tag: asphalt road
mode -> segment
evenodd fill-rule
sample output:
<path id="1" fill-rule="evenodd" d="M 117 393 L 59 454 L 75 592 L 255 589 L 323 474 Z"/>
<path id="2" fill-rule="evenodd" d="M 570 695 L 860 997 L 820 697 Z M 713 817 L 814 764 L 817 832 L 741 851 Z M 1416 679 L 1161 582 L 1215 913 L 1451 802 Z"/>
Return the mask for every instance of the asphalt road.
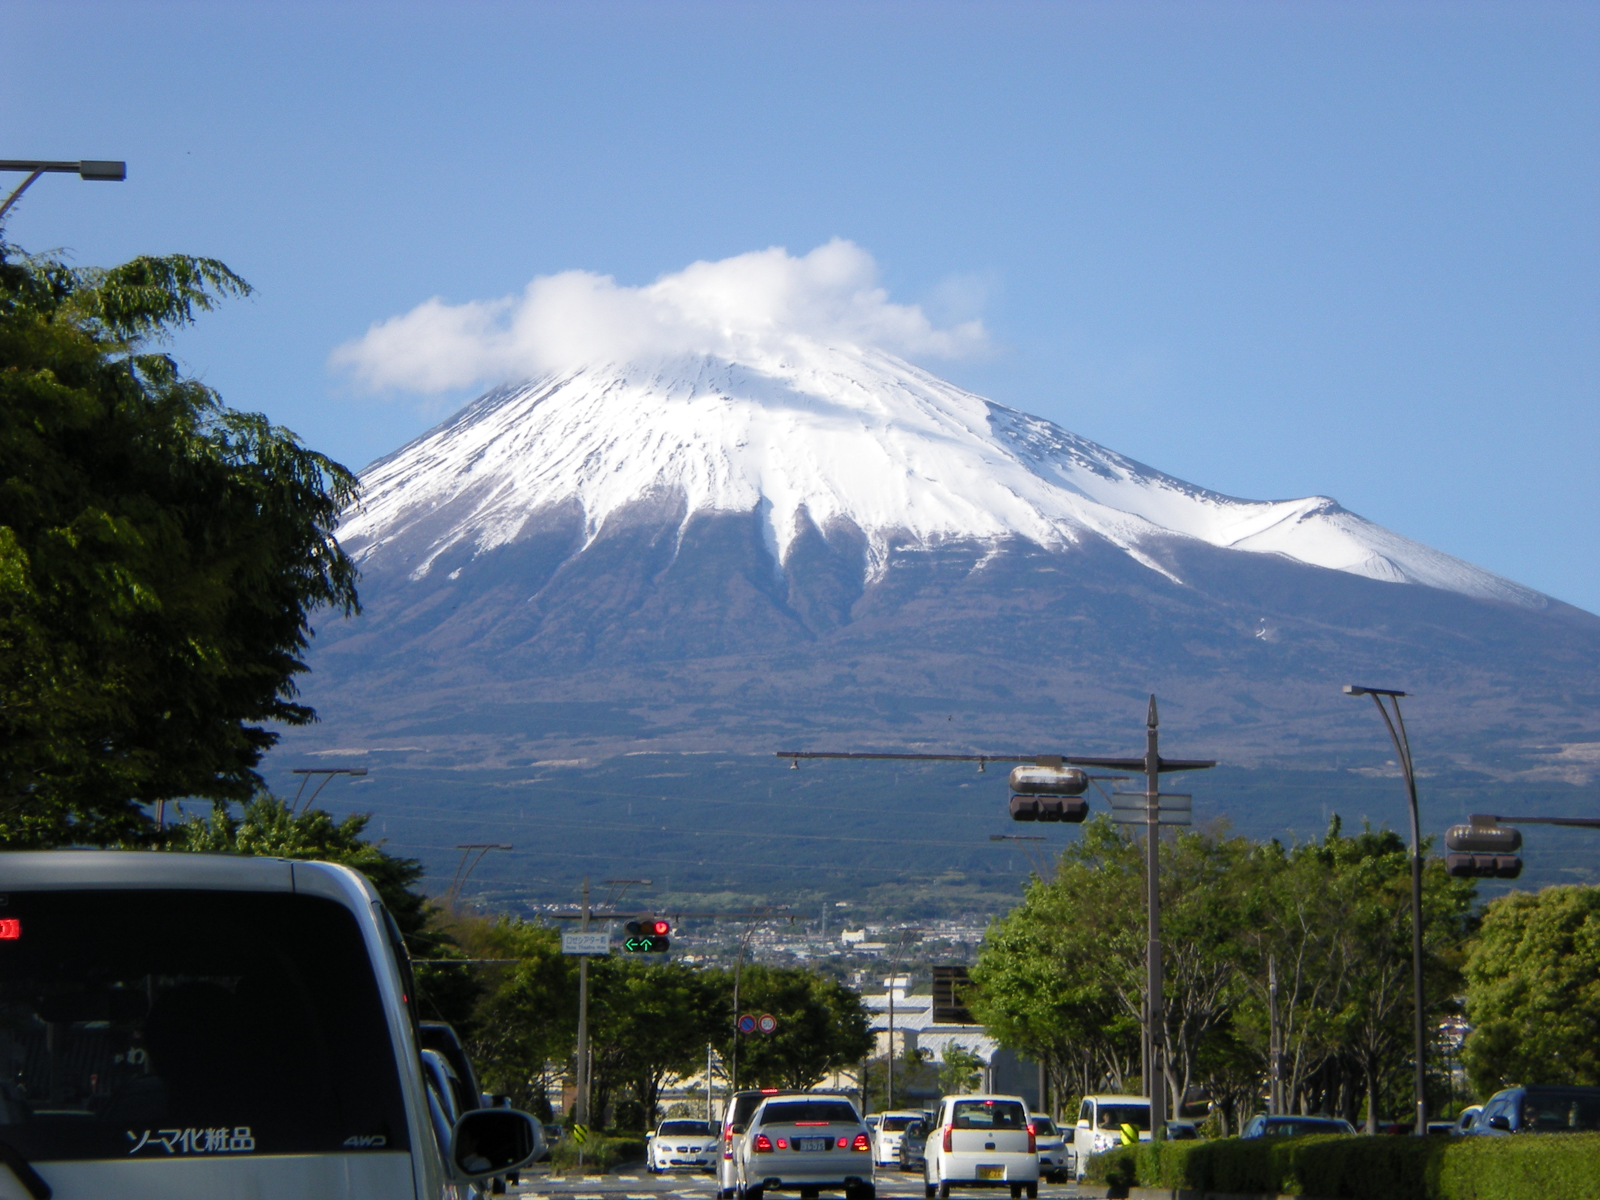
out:
<path id="1" fill-rule="evenodd" d="M 670 1200 L 710 1200 L 715 1194 L 713 1177 L 703 1175 L 674 1175 L 652 1176 L 641 1165 L 636 1171 L 623 1168 L 620 1174 L 600 1176 L 552 1176 L 543 1168 L 523 1172 L 521 1184 L 510 1189 L 510 1194 L 533 1200 Z M 893 1172 L 879 1168 L 876 1179 L 878 1200 L 923 1200 L 922 1175 Z M 1040 1200 L 1067 1200 L 1085 1195 L 1073 1184 L 1057 1185 L 1040 1183 Z M 1009 1195 L 1003 1189 L 963 1194 L 980 1200 L 1001 1200 Z"/>

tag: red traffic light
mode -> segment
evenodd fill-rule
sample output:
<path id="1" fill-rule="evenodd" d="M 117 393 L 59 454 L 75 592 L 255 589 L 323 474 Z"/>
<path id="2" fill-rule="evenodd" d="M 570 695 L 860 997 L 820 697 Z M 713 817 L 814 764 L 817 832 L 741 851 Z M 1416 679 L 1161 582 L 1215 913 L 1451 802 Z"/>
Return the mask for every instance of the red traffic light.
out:
<path id="1" fill-rule="evenodd" d="M 671 931 L 670 923 L 662 918 L 640 922 L 641 931 L 651 936 L 668 936 Z"/>

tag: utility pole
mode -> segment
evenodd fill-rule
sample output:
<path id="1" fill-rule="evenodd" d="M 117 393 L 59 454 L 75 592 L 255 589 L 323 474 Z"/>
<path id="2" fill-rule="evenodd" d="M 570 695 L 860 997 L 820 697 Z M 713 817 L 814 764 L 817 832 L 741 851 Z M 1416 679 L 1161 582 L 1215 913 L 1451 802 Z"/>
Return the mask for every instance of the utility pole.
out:
<path id="1" fill-rule="evenodd" d="M 1147 917 L 1147 990 L 1149 998 L 1149 1020 L 1144 1034 L 1149 1044 L 1148 1057 L 1150 1072 L 1145 1081 L 1151 1104 L 1151 1139 L 1160 1140 L 1164 1137 L 1166 1122 L 1166 1096 L 1164 1051 L 1164 1023 L 1162 947 L 1160 929 L 1159 864 L 1160 770 L 1158 716 L 1155 696 L 1151 694 L 1148 707 L 1145 763 L 1146 783 L 1147 867 L 1148 908 Z M 1158 1041 L 1158 1029 L 1163 1035 Z"/>
<path id="2" fill-rule="evenodd" d="M 1275 955 L 1268 957 L 1269 1047 L 1269 1114 L 1274 1115 L 1284 1115 L 1285 1108 L 1282 1079 L 1282 1035 L 1278 1003 L 1279 991 Z"/>
<path id="3" fill-rule="evenodd" d="M 577 1071 L 575 1105 L 576 1109 L 576 1124 L 587 1127 L 589 1120 L 589 1081 L 587 1004 L 588 996 L 588 955 L 580 955 L 580 987 L 577 1044 Z M 588 931 L 591 910 L 589 877 L 585 875 L 582 887 L 582 910 L 580 930 L 584 932 Z"/>

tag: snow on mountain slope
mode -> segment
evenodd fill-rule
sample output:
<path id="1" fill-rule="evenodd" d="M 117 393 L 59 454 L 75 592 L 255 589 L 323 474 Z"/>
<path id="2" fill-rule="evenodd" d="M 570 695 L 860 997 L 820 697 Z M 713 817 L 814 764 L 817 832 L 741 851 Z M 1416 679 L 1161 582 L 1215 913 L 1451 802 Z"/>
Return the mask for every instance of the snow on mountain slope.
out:
<path id="1" fill-rule="evenodd" d="M 1041 420 L 966 392 L 884 352 L 793 341 L 779 353 L 743 353 L 738 361 L 705 355 L 575 369 L 489 392 L 442 425 L 364 471 L 365 501 L 341 524 L 340 539 L 367 563 L 397 540 L 405 544 L 416 576 L 427 574 L 438 554 L 466 542 L 479 553 L 515 540 L 535 513 L 577 502 L 591 540 L 615 513 L 644 499 L 681 496 L 685 512 L 759 512 L 774 563 L 781 563 L 807 519 L 823 530 L 847 522 L 866 535 L 868 578 L 883 571 L 892 544 L 1021 537 L 1055 549 L 1098 535 L 1170 579 L 1152 544 L 1176 535 L 1246 552 L 1284 555 L 1300 562 L 1396 583 L 1413 583 L 1533 608 L 1548 604 L 1540 594 L 1370 523 L 1323 496 L 1269 503 L 1235 499 L 1176 480 Z"/>

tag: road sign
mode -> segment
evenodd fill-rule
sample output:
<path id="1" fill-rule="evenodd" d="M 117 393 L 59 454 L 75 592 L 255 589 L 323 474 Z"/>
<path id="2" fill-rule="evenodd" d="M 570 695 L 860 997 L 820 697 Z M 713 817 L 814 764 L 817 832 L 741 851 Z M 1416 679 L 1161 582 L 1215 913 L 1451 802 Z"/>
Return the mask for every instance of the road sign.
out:
<path id="1" fill-rule="evenodd" d="M 763 1014 L 757 1022 L 758 1031 L 764 1034 L 770 1034 L 774 1032 L 777 1026 L 776 1018 L 770 1014 Z"/>
<path id="2" fill-rule="evenodd" d="M 564 932 L 562 936 L 562 953 L 569 955 L 608 955 L 610 951 L 610 932 Z"/>
<path id="3" fill-rule="evenodd" d="M 749 1014 L 744 1014 L 739 1016 L 737 1023 L 737 1027 L 740 1033 L 749 1034 L 755 1032 L 757 1025 L 757 1018 Z"/>

